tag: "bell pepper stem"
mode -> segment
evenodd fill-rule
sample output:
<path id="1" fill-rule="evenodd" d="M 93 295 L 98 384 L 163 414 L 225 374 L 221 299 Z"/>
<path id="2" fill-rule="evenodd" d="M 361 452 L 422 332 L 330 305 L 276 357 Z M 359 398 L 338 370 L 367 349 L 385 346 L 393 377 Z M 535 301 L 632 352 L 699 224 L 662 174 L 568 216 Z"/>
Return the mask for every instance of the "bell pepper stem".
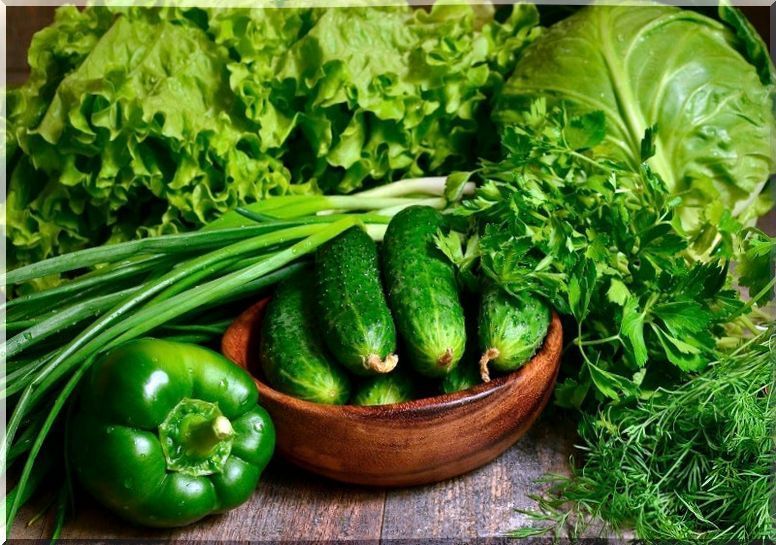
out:
<path id="1" fill-rule="evenodd" d="M 234 436 L 234 430 L 228 418 L 218 414 L 213 420 L 202 420 L 189 425 L 185 435 L 188 449 L 198 454 L 205 455 L 209 453 L 217 444 Z"/>

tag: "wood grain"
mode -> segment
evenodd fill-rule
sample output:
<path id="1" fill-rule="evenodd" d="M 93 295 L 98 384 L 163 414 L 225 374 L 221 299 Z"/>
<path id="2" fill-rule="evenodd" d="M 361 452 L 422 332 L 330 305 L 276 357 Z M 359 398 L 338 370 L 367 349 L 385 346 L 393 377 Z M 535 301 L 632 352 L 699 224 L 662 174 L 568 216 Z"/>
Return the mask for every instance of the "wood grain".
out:
<path id="1" fill-rule="evenodd" d="M 182 529 L 156 530 L 131 525 L 98 506 L 94 501 L 84 495 L 78 498 L 79 509 L 75 518 L 65 528 L 62 538 L 79 540 L 104 538 L 131 539 L 154 539 L 178 541 L 201 540 L 273 540 L 282 541 L 305 540 L 379 540 L 386 492 L 380 490 L 344 486 L 274 461 L 268 468 L 256 493 L 247 503 L 224 515 L 212 516 L 194 525 Z M 23 511 L 12 533 L 12 539 L 44 539 L 51 533 L 52 521 L 48 518 L 29 527 L 22 524 L 36 513 L 32 505 Z"/>
<path id="2" fill-rule="evenodd" d="M 527 517 L 516 512 L 517 508 L 530 508 L 534 504 L 528 495 L 539 491 L 534 481 L 549 471 L 565 474 L 575 435 L 573 423 L 556 414 L 541 419 L 523 439 L 490 464 L 458 478 L 423 487 L 390 491 L 387 496 L 382 531 L 382 539 L 443 538 L 459 539 L 499 536 L 519 527 L 531 524 Z"/>
<path id="3" fill-rule="evenodd" d="M 65 528 L 62 538 L 79 540 L 108 538 L 186 541 L 211 540 L 314 541 L 375 540 L 405 540 L 409 544 L 420 538 L 448 538 L 463 539 L 499 536 L 528 523 L 525 517 L 514 512 L 515 508 L 532 506 L 528 494 L 539 491 L 533 480 L 549 471 L 565 474 L 575 435 L 573 422 L 566 420 L 559 413 L 542 418 L 523 439 L 493 462 L 471 473 L 433 485 L 390 490 L 345 485 L 322 478 L 277 461 L 270 464 L 257 491 L 248 503 L 225 515 L 210 517 L 190 527 L 177 530 L 151 530 L 130 525 L 103 509 L 87 497 L 78 497 L 78 514 Z M 27 528 L 23 523 L 35 513 L 37 505 L 24 509 L 12 534 L 12 539 L 44 539 L 51 532 L 51 521 L 47 518 Z"/>
<path id="4" fill-rule="evenodd" d="M 27 51 L 34 33 L 48 25 L 53 21 L 55 8 L 50 6 L 21 6 L 17 7 L 6 7 L 6 27 L 4 31 L 6 47 L 6 80 L 8 84 L 14 85 L 22 83 L 26 80 L 28 72 L 27 57 Z"/>
<path id="5" fill-rule="evenodd" d="M 215 538 L 222 540 L 336 540 L 377 540 L 380 536 L 380 522 L 382 518 L 385 495 L 383 491 L 341 486 L 332 487 L 331 483 L 319 477 L 302 472 L 281 462 L 273 464 L 268 470 L 267 478 L 249 503 L 221 517 L 213 517 L 198 527 L 179 530 L 171 536 L 176 539 Z"/>

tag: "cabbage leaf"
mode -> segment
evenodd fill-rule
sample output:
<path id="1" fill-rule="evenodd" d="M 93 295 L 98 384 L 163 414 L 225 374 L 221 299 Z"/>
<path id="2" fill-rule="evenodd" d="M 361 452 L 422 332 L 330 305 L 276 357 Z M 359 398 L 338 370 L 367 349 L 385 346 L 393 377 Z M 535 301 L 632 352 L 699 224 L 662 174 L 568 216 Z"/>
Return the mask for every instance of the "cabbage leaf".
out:
<path id="1" fill-rule="evenodd" d="M 708 242 L 702 226 L 719 221 L 726 207 L 744 223 L 767 210 L 767 194 L 757 199 L 774 167 L 774 120 L 770 62 L 763 58 L 764 45 L 728 7 L 721 10 L 724 20 L 738 20 L 738 35 L 723 24 L 695 12 L 661 5 L 591 6 L 554 25 L 524 51 L 502 93 L 494 116 L 502 123 L 510 123 L 537 97 L 565 102 L 572 116 L 596 110 L 605 113 L 606 137 L 594 152 L 637 168 L 642 158 L 641 142 L 650 128 L 654 153 L 648 162 L 674 193 L 682 196 L 681 226 Z M 753 53 L 755 66 L 740 51 Z"/>

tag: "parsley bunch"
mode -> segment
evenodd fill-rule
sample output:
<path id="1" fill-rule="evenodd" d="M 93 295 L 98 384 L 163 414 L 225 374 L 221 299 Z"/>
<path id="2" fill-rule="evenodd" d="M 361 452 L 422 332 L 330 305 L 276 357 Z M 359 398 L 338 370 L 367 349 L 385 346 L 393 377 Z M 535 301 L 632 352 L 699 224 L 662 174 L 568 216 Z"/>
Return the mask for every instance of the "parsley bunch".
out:
<path id="1" fill-rule="evenodd" d="M 573 332 L 565 354 L 565 377 L 556 390 L 556 402 L 565 407 L 580 407 L 587 402 L 616 401 L 647 396 L 658 386 L 680 382 L 690 373 L 699 371 L 718 356 L 718 345 L 732 324 L 743 330 L 754 326 L 746 315 L 748 307 L 731 285 L 728 272 L 729 260 L 746 244 L 754 247 L 759 257 L 772 242 L 755 230 L 745 230 L 728 214 L 723 216 L 714 245 L 699 259 L 674 216 L 683 196 L 671 194 L 646 162 L 655 150 L 650 129 L 641 143 L 643 164 L 636 170 L 595 156 L 594 149 L 604 142 L 604 116 L 600 111 L 570 118 L 563 107 L 548 109 L 544 100 L 537 100 L 520 122 L 506 129 L 502 138 L 505 156 L 499 163 L 485 163 L 477 172 L 450 176 L 448 193 L 472 177 L 480 178 L 476 194 L 452 211 L 456 216 L 469 218 L 469 236 L 464 250 L 453 234 L 438 240 L 440 248 L 457 264 L 465 282 L 474 282 L 484 274 L 512 293 L 528 291 L 543 297 L 568 320 L 566 333 Z M 753 265 L 750 283 L 768 292 L 770 288 L 760 269 Z"/>

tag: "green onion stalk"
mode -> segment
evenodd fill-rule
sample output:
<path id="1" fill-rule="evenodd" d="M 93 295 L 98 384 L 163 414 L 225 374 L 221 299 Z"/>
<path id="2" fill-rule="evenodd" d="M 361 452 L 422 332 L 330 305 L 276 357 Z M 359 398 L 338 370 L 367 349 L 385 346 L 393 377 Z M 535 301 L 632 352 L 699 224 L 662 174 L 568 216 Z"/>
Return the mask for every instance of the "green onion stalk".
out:
<path id="1" fill-rule="evenodd" d="M 0 383 L 0 394 L 11 410 L 0 448 L 0 464 L 7 473 L 11 463 L 19 479 L 5 496 L 6 530 L 9 534 L 19 509 L 45 480 L 43 476 L 63 460 L 52 460 L 61 449 L 44 447 L 52 440 L 70 398 L 84 373 L 99 355 L 125 342 L 148 334 L 203 343 L 219 337 L 230 321 L 224 318 L 208 322 L 204 311 L 255 296 L 304 267 L 310 253 L 351 226 L 360 225 L 376 240 L 381 240 L 391 216 L 407 206 L 422 204 L 444 209 L 449 205 L 444 193 L 445 177 L 404 180 L 348 196 L 279 196 L 231 211 L 197 232 L 159 236 L 85 249 L 14 269 L 0 275 L 8 293 L 29 282 L 54 275 L 67 278 L 54 287 L 10 299 L 0 308 L 11 335 L 0 350 L 7 372 Z M 66 481 L 57 499 L 57 532 L 61 529 L 69 486 Z M 472 193 L 474 187 L 467 185 L 462 194 Z"/>

